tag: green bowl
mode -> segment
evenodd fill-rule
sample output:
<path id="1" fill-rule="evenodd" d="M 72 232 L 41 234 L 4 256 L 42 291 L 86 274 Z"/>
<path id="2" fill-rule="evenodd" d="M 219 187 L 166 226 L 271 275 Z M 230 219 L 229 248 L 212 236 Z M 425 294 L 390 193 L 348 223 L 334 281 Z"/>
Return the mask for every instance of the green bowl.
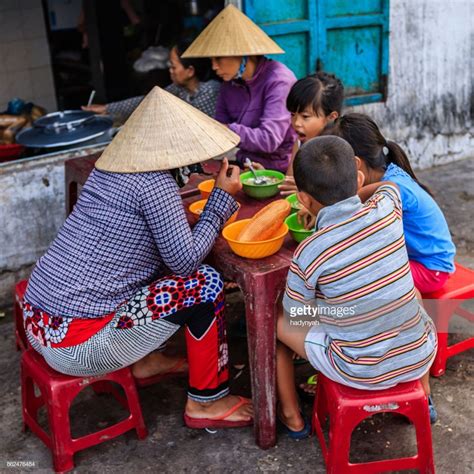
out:
<path id="1" fill-rule="evenodd" d="M 301 242 L 305 239 L 313 234 L 315 230 L 309 230 L 305 229 L 303 225 L 298 222 L 298 217 L 296 213 L 294 213 L 287 217 L 285 221 L 289 229 L 291 235 L 296 242 Z"/>
<path id="2" fill-rule="evenodd" d="M 256 170 L 256 175 L 259 176 L 274 178 L 279 180 L 273 184 L 257 185 L 244 182 L 249 179 L 254 177 L 251 171 L 245 172 L 240 175 L 240 179 L 242 183 L 243 187 L 243 191 L 249 196 L 256 199 L 263 199 L 271 197 L 276 195 L 279 191 L 278 187 L 284 180 L 286 176 L 282 173 L 277 171 L 269 170 Z"/>
<path id="3" fill-rule="evenodd" d="M 287 197 L 286 200 L 290 203 L 291 207 L 291 214 L 298 212 L 302 208 L 297 197 L 297 195 L 296 193 Z"/>

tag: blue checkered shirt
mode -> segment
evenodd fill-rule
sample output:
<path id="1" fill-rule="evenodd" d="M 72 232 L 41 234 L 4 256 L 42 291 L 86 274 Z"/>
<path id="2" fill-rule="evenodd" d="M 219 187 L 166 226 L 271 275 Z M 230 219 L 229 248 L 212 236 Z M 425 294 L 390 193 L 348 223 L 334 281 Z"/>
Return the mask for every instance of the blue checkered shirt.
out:
<path id="1" fill-rule="evenodd" d="M 226 192 L 217 188 L 213 190 L 197 224 L 191 229 L 188 223 L 178 187 L 170 173 L 166 171 L 130 174 L 111 173 L 93 170 L 84 187 L 77 203 L 45 255 L 38 262 L 30 278 L 25 298 L 27 302 L 49 314 L 82 318 L 103 316 L 113 311 L 142 287 L 166 273 L 185 275 L 192 273 L 207 255 L 225 222 L 238 209 L 235 200 Z"/>

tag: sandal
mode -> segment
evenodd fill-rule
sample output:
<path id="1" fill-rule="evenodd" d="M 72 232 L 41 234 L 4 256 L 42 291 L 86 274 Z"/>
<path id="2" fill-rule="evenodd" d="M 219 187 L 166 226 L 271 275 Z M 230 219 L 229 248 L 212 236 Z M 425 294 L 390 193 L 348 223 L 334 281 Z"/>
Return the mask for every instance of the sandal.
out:
<path id="1" fill-rule="evenodd" d="M 301 440 L 310 437 L 312 433 L 311 424 L 308 419 L 304 416 L 302 412 L 300 411 L 301 416 L 304 422 L 304 426 L 301 430 L 297 431 L 291 430 L 281 419 L 277 412 L 277 418 L 280 425 L 284 432 L 292 439 L 297 440 Z"/>
<path id="2" fill-rule="evenodd" d="M 135 382 L 138 387 L 145 387 L 162 381 L 170 378 L 183 377 L 187 375 L 187 371 L 180 370 L 187 361 L 186 358 L 180 358 L 176 363 L 169 371 L 142 378 L 135 378 Z"/>
<path id="3" fill-rule="evenodd" d="M 428 406 L 429 410 L 430 424 L 435 424 L 438 418 L 438 414 L 431 396 L 430 394 L 428 397 Z"/>
<path id="4" fill-rule="evenodd" d="M 247 420 L 240 420 L 232 421 L 226 419 L 241 407 L 251 402 L 249 399 L 239 396 L 239 401 L 227 411 L 221 415 L 213 418 L 197 418 L 191 417 L 184 413 L 184 423 L 188 428 L 197 429 L 205 429 L 228 428 L 233 428 L 249 426 L 253 424 L 253 419 Z"/>

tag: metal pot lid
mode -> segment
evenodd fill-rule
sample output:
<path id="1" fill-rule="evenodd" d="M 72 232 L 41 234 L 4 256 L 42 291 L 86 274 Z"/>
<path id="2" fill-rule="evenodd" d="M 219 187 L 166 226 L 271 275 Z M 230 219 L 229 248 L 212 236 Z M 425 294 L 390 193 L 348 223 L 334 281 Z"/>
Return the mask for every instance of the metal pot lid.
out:
<path id="1" fill-rule="evenodd" d="M 37 119 L 34 123 L 34 127 L 54 126 L 58 126 L 70 124 L 75 125 L 79 124 L 85 120 L 95 115 L 94 112 L 78 110 L 67 110 L 65 111 L 61 111 L 50 113 Z"/>
<path id="2" fill-rule="evenodd" d="M 53 124 L 40 127 L 35 126 L 21 131 L 16 135 L 16 142 L 28 147 L 43 148 L 48 148 L 64 146 L 75 144 L 96 138 L 103 134 L 112 127 L 113 122 L 110 117 L 94 116 L 82 121 L 78 126 L 63 126 L 57 127 Z"/>

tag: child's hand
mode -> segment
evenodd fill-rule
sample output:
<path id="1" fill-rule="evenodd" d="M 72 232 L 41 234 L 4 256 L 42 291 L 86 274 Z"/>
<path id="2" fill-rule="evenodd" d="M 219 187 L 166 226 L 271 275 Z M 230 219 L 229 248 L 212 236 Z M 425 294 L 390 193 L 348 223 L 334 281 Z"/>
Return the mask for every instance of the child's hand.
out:
<path id="1" fill-rule="evenodd" d="M 297 192 L 298 190 L 296 186 L 295 181 L 293 176 L 290 176 L 286 175 L 283 184 L 279 185 L 278 187 L 280 191 L 280 194 L 284 196 L 293 194 Z"/>
<path id="2" fill-rule="evenodd" d="M 299 223 L 304 225 L 304 228 L 308 230 L 312 230 L 314 228 L 316 221 L 316 216 L 315 216 L 309 212 L 306 208 L 304 208 L 297 212 L 298 221 Z"/>

